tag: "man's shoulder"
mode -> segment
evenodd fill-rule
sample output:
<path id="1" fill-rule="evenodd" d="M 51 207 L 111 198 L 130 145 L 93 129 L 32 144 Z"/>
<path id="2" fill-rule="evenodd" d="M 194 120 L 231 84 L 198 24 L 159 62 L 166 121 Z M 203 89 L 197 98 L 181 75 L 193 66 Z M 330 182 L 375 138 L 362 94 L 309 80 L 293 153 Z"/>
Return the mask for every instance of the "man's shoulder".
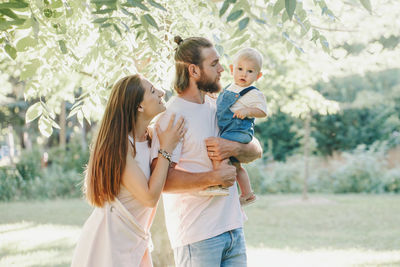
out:
<path id="1" fill-rule="evenodd" d="M 180 100 L 178 98 L 177 96 L 173 96 L 167 101 L 166 105 L 167 109 L 168 109 L 174 106 L 174 102 L 175 103 Z"/>
<path id="2" fill-rule="evenodd" d="M 210 96 L 206 95 L 205 96 L 205 103 L 206 103 L 213 107 L 214 106 L 216 105 L 217 98 L 214 98 Z"/>

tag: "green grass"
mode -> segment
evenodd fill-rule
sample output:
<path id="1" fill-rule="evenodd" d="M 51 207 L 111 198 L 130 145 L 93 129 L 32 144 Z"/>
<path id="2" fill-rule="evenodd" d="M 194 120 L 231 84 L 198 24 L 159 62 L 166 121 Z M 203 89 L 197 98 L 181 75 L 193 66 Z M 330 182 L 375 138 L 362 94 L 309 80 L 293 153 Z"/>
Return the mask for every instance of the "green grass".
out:
<path id="1" fill-rule="evenodd" d="M 245 208 L 248 218 L 245 227 L 249 266 L 386 266 L 400 266 L 400 195 L 312 195 L 309 201 L 303 202 L 299 195 L 261 196 L 255 204 Z M 82 225 L 92 210 L 83 200 L 74 199 L 70 200 L 59 200 L 0 203 L 0 266 L 68 266 Z M 152 231 L 155 248 L 153 255 L 155 266 L 165 266 L 174 264 L 163 221 L 162 209 L 159 209 Z"/>

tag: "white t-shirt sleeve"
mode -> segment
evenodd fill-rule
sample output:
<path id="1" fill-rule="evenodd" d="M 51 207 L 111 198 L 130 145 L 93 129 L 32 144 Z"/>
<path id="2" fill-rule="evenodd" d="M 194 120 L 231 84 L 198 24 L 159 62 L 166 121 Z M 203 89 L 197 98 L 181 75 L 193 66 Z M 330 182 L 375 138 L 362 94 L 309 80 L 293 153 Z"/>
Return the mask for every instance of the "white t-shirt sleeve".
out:
<path id="1" fill-rule="evenodd" d="M 157 133 L 155 129 L 154 128 L 152 140 L 150 158 L 151 156 L 151 161 L 153 161 L 153 159 L 158 157 L 158 151 L 160 147 L 160 145 Z M 171 114 L 169 114 L 166 112 L 160 116 L 156 123 L 157 126 L 157 123 L 160 127 L 161 131 L 165 131 L 169 123 Z M 182 146 L 182 142 L 179 142 L 175 149 L 174 150 L 171 156 L 172 161 L 176 163 L 178 163 L 181 155 Z M 175 122 L 173 123 L 176 123 L 177 118 L 175 118 Z"/>
<path id="2" fill-rule="evenodd" d="M 239 109 L 245 107 L 253 107 L 257 108 L 261 110 L 266 114 L 267 114 L 267 108 L 266 99 L 264 95 L 261 91 L 255 89 L 250 91 L 238 100 L 231 108 L 232 112 L 234 112 Z"/>

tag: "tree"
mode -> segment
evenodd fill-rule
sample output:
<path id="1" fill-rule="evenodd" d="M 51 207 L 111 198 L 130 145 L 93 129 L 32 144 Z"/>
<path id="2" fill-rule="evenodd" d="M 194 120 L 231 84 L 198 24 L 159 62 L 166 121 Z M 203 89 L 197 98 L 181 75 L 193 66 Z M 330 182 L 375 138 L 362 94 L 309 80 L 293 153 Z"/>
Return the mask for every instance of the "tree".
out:
<path id="1" fill-rule="evenodd" d="M 64 100 L 74 105 L 68 117 L 76 115 L 82 125 L 84 118 L 88 121 L 98 120 L 111 86 L 118 78 L 129 73 L 141 72 L 152 81 L 165 89 L 170 87 L 173 68 L 172 54 L 174 49 L 173 36 L 177 34 L 183 36 L 204 35 L 213 40 L 224 61 L 226 68 L 230 56 L 242 45 L 251 45 L 259 48 L 270 61 L 268 65 L 277 65 L 270 78 L 265 80 L 265 84 L 287 74 L 286 70 L 293 69 L 290 63 L 282 62 L 282 48 L 296 51 L 299 55 L 304 51 L 297 38 L 310 39 L 321 46 L 325 51 L 329 52 L 329 45 L 326 37 L 320 33 L 319 26 L 311 24 L 312 20 L 324 25 L 328 19 L 336 22 L 337 18 L 324 0 L 298 2 L 294 0 L 261 1 L 233 0 L 203 2 L 199 0 L 194 0 L 184 6 L 180 1 L 166 0 L 161 4 L 153 0 L 129 0 L 123 1 L 111 0 L 71 1 L 51 0 L 35 1 L 11 0 L 0 4 L 0 26 L 1 34 L 0 43 L 5 51 L 0 56 L 0 60 L 10 60 L 15 67 L 13 75 L 25 82 L 25 98 L 38 100 L 27 111 L 27 121 L 38 119 L 39 130 L 46 136 L 52 135 L 53 127 L 59 128 L 54 117 L 61 112 L 60 103 Z M 358 5 L 362 4 L 367 10 L 372 11 L 369 0 L 360 0 Z M 81 95 L 74 97 L 77 91 L 81 89 Z M 274 81 L 273 86 L 283 87 Z M 265 43 L 269 44 L 266 50 Z"/>

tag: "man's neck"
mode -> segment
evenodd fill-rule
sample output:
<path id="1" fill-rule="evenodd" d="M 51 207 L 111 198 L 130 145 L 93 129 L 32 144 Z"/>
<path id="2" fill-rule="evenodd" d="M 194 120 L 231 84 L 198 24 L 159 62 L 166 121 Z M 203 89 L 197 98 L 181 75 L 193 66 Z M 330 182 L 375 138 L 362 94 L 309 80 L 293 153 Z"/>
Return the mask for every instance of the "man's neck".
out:
<path id="1" fill-rule="evenodd" d="M 188 88 L 185 89 L 183 93 L 179 94 L 179 98 L 180 97 L 187 101 L 199 104 L 203 104 L 206 93 L 205 91 L 199 90 L 199 89 L 195 83 L 191 83 Z"/>

